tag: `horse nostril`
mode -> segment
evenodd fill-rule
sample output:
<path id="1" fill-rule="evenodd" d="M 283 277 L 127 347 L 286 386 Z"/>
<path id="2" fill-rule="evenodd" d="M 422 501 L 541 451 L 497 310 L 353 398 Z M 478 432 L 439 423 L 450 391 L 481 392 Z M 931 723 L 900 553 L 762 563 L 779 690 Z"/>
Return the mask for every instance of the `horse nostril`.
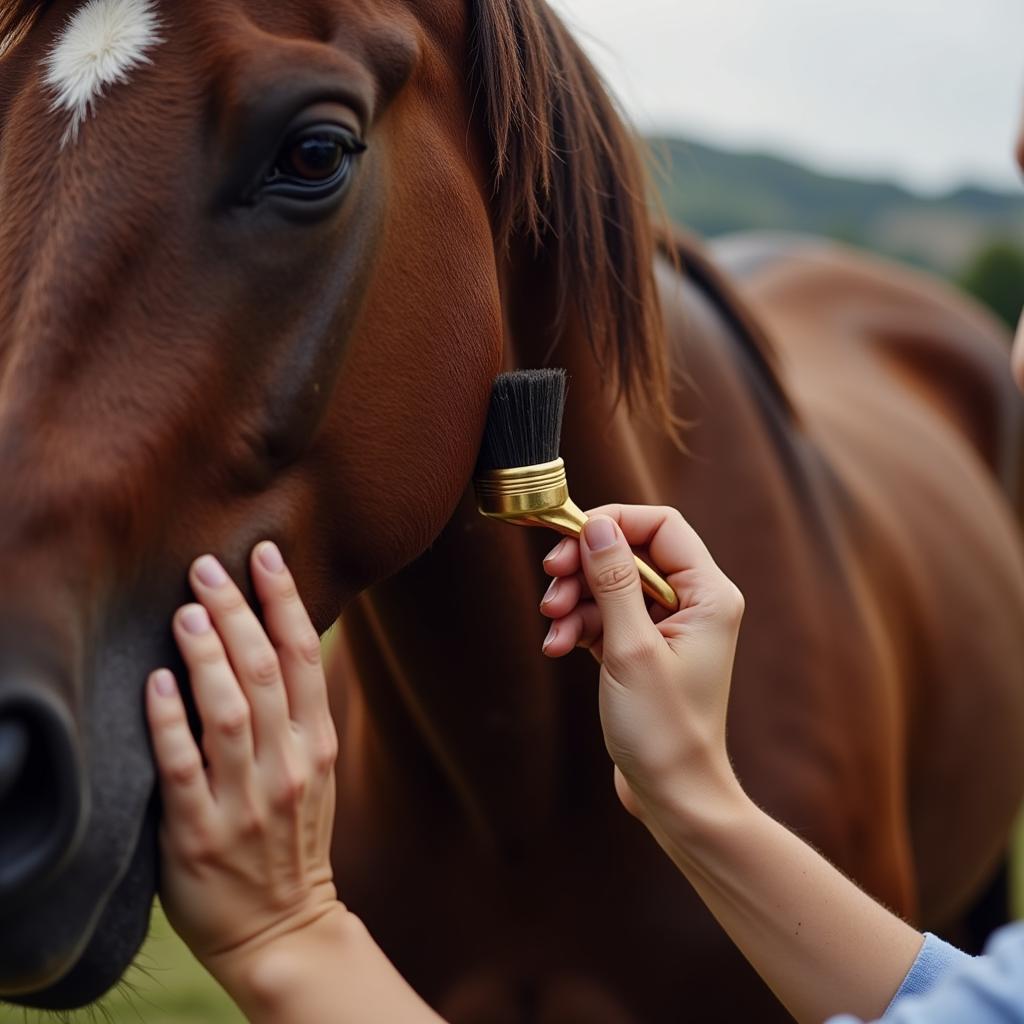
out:
<path id="1" fill-rule="evenodd" d="M 28 732 L 22 723 L 10 720 L 0 720 L 0 806 L 20 776 L 29 747 Z"/>
<path id="2" fill-rule="evenodd" d="M 77 779 L 69 731 L 61 716 L 43 702 L 26 703 L 0 709 L 0 901 L 27 893 L 36 883 L 44 881 L 67 853 L 77 831 L 83 803 L 80 784 Z"/>

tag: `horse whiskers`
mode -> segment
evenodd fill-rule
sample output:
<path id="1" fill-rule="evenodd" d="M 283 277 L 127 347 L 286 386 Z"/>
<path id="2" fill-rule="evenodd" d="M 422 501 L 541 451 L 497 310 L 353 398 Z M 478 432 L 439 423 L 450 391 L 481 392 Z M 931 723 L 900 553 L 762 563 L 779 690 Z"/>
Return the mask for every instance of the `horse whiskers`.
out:
<path id="1" fill-rule="evenodd" d="M 119 995 L 135 1013 L 140 1023 L 144 1024 L 146 1019 L 138 1004 L 144 1003 L 159 1011 L 158 1006 L 148 999 L 143 991 L 126 977 L 122 977 L 108 995 L 102 999 L 76 1010 L 54 1010 L 22 1008 L 22 1024 L 92 1024 L 96 1024 L 101 1019 L 106 1024 L 116 1024 L 116 1018 L 106 1002 L 112 993 Z M 156 981 L 151 969 L 136 962 L 128 969 L 139 972 L 150 981 Z"/>

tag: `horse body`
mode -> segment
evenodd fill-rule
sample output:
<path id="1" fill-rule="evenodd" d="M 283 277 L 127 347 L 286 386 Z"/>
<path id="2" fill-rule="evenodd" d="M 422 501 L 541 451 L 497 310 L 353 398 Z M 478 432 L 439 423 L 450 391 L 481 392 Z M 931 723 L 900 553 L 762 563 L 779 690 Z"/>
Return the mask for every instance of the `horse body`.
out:
<path id="1" fill-rule="evenodd" d="M 1005 825 L 1019 802 L 1024 763 L 1019 730 L 1024 701 L 1019 653 L 1020 636 L 1022 476 L 1021 398 L 1006 375 L 1006 341 L 1001 328 L 954 293 L 910 271 L 821 246 L 806 248 L 751 280 L 747 293 L 784 354 L 792 389 L 824 455 L 846 484 L 847 569 L 867 585 L 864 593 L 897 660 L 900 728 L 898 754 L 905 762 L 906 810 L 913 852 L 919 918 L 926 927 L 950 929 L 997 859 Z M 874 543 L 865 543 L 865 520 L 873 524 Z"/>
<path id="2" fill-rule="evenodd" d="M 744 270 L 741 300 L 689 246 L 682 255 L 703 287 L 684 284 L 667 263 L 658 274 L 674 358 L 687 375 L 676 410 L 690 421 L 684 457 L 664 434 L 618 408 L 577 333 L 550 356 L 571 369 L 571 383 L 563 450 L 577 501 L 665 502 L 680 507 L 748 598 L 729 719 L 730 748 L 740 777 L 753 797 L 894 909 L 929 927 L 952 928 L 997 866 L 1024 781 L 1024 686 L 1021 679 L 1024 553 L 1005 494 L 1018 494 L 1022 411 L 1006 372 L 1005 340 L 987 319 L 934 283 L 823 244 L 772 248 L 772 258 L 749 264 L 750 239 L 721 245 L 723 263 Z M 489 1021 L 643 1022 L 676 1019 L 685 1009 L 704 1021 L 787 1018 L 737 956 L 660 850 L 617 804 L 596 713 L 594 664 L 583 652 L 557 665 L 540 656 L 540 560 L 551 535 L 494 526 L 478 516 L 469 496 L 434 546 L 411 567 L 361 596 L 343 619 L 348 639 L 336 681 L 358 705 L 342 770 L 338 862 L 342 891 L 414 983 L 456 1024 Z M 542 359 L 544 300 L 533 290 L 539 320 L 518 337 L 509 361 L 532 366 Z M 777 341 L 775 359 L 755 332 L 760 321 Z"/>

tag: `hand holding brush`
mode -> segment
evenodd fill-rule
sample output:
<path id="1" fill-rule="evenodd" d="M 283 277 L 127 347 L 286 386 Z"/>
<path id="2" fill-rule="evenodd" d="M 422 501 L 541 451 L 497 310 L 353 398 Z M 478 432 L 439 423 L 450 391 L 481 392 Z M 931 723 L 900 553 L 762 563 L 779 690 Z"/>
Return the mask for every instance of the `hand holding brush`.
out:
<path id="1" fill-rule="evenodd" d="M 577 539 L 588 518 L 570 498 L 563 459 L 558 456 L 566 390 L 566 373 L 560 369 L 505 372 L 495 380 L 489 413 L 474 479 L 479 509 L 485 516 L 524 526 L 543 526 Z M 678 608 L 678 600 L 671 586 L 641 559 L 635 558 L 645 593 L 671 613 Z"/>

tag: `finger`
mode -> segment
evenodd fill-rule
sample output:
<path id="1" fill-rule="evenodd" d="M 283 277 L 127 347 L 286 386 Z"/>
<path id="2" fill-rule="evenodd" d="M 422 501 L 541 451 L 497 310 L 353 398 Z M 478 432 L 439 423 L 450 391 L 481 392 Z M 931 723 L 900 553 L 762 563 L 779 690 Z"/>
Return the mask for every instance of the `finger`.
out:
<path id="1" fill-rule="evenodd" d="M 146 692 L 146 707 L 165 811 L 172 822 L 200 824 L 212 816 L 214 805 L 202 759 L 188 723 L 185 708 L 172 673 L 163 668 L 152 674 L 148 680 Z"/>
<path id="2" fill-rule="evenodd" d="M 589 519 L 583 530 L 581 546 L 583 566 L 595 602 L 601 613 L 603 638 L 603 664 L 622 681 L 633 677 L 641 665 L 665 647 L 665 641 L 653 623 L 647 609 L 633 552 L 615 520 L 602 514 Z"/>
<path id="3" fill-rule="evenodd" d="M 320 640 L 297 590 L 294 580 L 275 544 L 265 541 L 254 549 L 251 561 L 253 579 L 261 604 L 269 638 L 277 652 L 283 675 L 291 717 L 312 735 L 332 727 Z"/>
<path id="4" fill-rule="evenodd" d="M 717 568 L 706 546 L 693 528 L 676 509 L 666 506 L 645 506 L 609 505 L 593 510 L 589 515 L 603 515 L 615 520 L 631 547 L 646 547 L 662 572 L 667 573 L 710 567 Z"/>
<path id="5" fill-rule="evenodd" d="M 554 547 L 544 560 L 543 565 L 544 571 L 549 575 L 557 577 L 572 575 L 579 572 L 581 568 L 579 545 L 577 539 L 566 537 Z"/>
<path id="6" fill-rule="evenodd" d="M 238 782 L 248 774 L 253 764 L 253 742 L 250 721 L 250 709 L 227 658 L 224 648 L 204 607 L 200 605 L 189 605 L 179 610 L 174 619 L 173 632 L 190 676 L 193 695 L 203 728 L 203 748 L 212 766 L 216 785 Z"/>
<path id="7" fill-rule="evenodd" d="M 553 619 L 559 619 L 568 614 L 589 593 L 585 594 L 585 581 L 581 574 L 560 578 L 556 577 L 549 586 L 540 603 L 540 609 L 543 615 Z"/>
<path id="8" fill-rule="evenodd" d="M 727 580 L 697 533 L 676 509 L 663 506 L 639 506 L 607 505 L 588 513 L 593 516 L 606 516 L 616 521 L 627 541 L 634 548 L 645 548 L 652 566 L 664 576 L 676 591 L 682 609 L 699 603 L 708 591 L 717 592 Z"/>
<path id="9" fill-rule="evenodd" d="M 257 756 L 285 748 L 289 731 L 289 708 L 279 659 L 259 620 L 241 592 L 217 560 L 207 554 L 193 563 L 189 579 L 197 597 L 208 610 L 239 684 L 251 708 L 253 737 Z"/>
<path id="10" fill-rule="evenodd" d="M 543 645 L 543 653 L 550 658 L 562 657 L 578 647 L 590 650 L 600 660 L 601 653 L 602 627 L 601 613 L 596 604 L 591 601 L 585 601 L 578 605 L 564 617 L 553 621 Z"/>

